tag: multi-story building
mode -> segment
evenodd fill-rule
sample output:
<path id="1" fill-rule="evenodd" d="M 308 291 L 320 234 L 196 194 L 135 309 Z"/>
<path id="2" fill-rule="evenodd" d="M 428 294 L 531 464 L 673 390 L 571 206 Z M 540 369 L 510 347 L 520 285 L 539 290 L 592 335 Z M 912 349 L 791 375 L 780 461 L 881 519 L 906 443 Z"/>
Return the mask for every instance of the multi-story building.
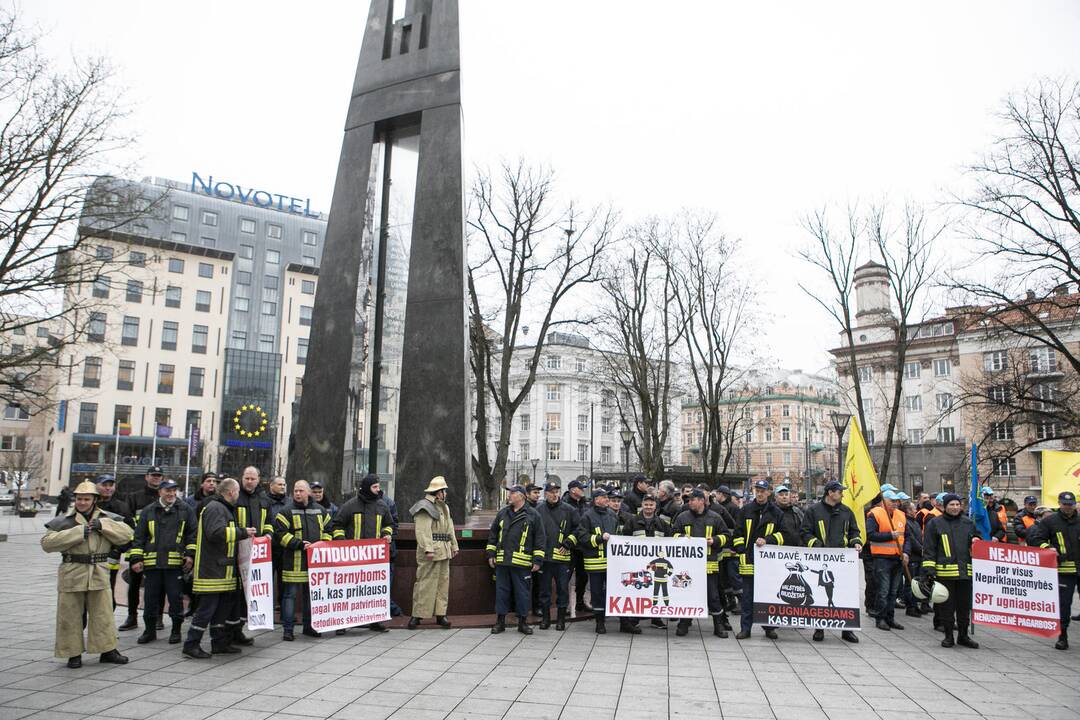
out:
<path id="1" fill-rule="evenodd" d="M 188 433 L 198 427 L 202 450 L 190 460 L 192 474 L 208 468 L 234 473 L 251 463 L 270 473 L 284 472 L 294 403 L 299 397 L 326 218 L 311 211 L 307 201 L 194 175 L 189 185 L 155 178 L 125 185 L 151 201 L 155 211 L 113 230 L 104 230 L 94 217 L 83 217 L 79 230 L 96 253 L 120 259 L 111 275 L 91 278 L 71 290 L 70 304 L 87 294 L 108 304 L 91 318 L 88 339 L 66 349 L 75 368 L 58 388 L 51 446 L 50 493 L 80 478 L 115 469 L 124 477 L 138 476 L 155 460 L 171 475 L 182 476 L 188 469 Z M 116 192 L 116 180 L 91 191 Z"/>
<path id="2" fill-rule="evenodd" d="M 740 388 L 729 391 L 721 401 L 722 427 L 721 468 L 724 456 L 728 458 L 727 471 L 793 483 L 799 492 L 812 493 L 821 487 L 825 479 L 836 474 L 836 436 L 829 414 L 839 408 L 835 381 L 825 375 L 804 373 L 797 370 L 747 374 L 747 381 Z M 703 411 L 695 399 L 684 403 L 680 419 L 683 464 L 697 471 L 704 471 L 705 461 L 702 457 Z"/>

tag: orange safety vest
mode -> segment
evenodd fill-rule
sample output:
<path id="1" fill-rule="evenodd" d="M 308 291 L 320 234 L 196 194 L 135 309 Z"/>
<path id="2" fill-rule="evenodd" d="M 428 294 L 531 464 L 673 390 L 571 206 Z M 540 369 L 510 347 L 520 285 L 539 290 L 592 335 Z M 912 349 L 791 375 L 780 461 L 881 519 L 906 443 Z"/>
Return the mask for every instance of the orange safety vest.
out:
<path id="1" fill-rule="evenodd" d="M 1028 530 L 1035 524 L 1036 520 L 1030 515 L 1025 513 L 1025 514 L 1021 516 L 1021 520 L 1025 529 Z M 1027 540 L 1018 538 L 1018 542 L 1023 545 L 1027 545 Z"/>
<path id="2" fill-rule="evenodd" d="M 1002 529 L 1005 534 L 1005 539 L 1001 542 L 1008 542 L 1008 518 L 1007 513 L 1003 505 L 999 503 L 996 513 L 997 517 Z"/>
<path id="3" fill-rule="evenodd" d="M 871 509 L 867 516 L 873 516 L 877 523 L 879 531 L 883 532 L 890 531 L 897 531 L 901 533 L 899 538 L 885 542 L 869 542 L 872 556 L 888 556 L 901 557 L 904 540 L 904 534 L 906 527 L 906 516 L 897 509 L 893 509 L 891 520 L 882 506 L 878 506 Z"/>

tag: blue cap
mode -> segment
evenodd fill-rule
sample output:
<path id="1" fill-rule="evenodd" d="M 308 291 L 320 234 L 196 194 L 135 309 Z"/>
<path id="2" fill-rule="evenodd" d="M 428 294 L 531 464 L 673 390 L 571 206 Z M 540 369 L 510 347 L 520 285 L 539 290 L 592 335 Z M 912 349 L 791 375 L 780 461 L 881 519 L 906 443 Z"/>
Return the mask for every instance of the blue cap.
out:
<path id="1" fill-rule="evenodd" d="M 172 479 L 166 478 L 159 485 L 159 490 L 164 489 L 177 488 L 178 484 Z"/>
<path id="2" fill-rule="evenodd" d="M 887 483 L 880 486 L 880 490 L 884 492 L 885 491 L 895 491 L 898 489 L 894 484 Z"/>
<path id="3" fill-rule="evenodd" d="M 721 485 L 717 488 L 717 492 L 728 495 L 732 495 L 731 489 L 726 485 Z"/>
<path id="4" fill-rule="evenodd" d="M 623 499 L 624 495 L 618 488 L 608 489 L 607 494 L 609 498 Z"/>
<path id="5" fill-rule="evenodd" d="M 568 483 L 568 489 L 586 489 L 586 484 L 576 479 L 572 480 Z"/>
<path id="6" fill-rule="evenodd" d="M 785 485 L 781 484 L 775 488 L 774 492 L 778 494 L 781 493 L 786 493 L 790 492 L 790 488 Z"/>
<path id="7" fill-rule="evenodd" d="M 1024 497 L 1024 504 L 1038 503 L 1038 498 L 1033 495 L 1029 495 Z"/>
<path id="8" fill-rule="evenodd" d="M 944 497 L 948 494 L 944 492 L 939 492 L 935 497 L 935 499 L 939 502 L 943 502 Z"/>
<path id="9" fill-rule="evenodd" d="M 902 491 L 898 493 L 897 492 L 898 499 L 901 500 L 910 500 L 911 496 Z"/>
<path id="10" fill-rule="evenodd" d="M 826 483 L 824 489 L 826 492 L 836 490 L 844 490 L 848 488 L 837 480 L 833 479 Z"/>
<path id="11" fill-rule="evenodd" d="M 984 486 L 981 491 L 983 496 L 991 496 L 995 494 L 992 488 L 988 486 Z"/>
<path id="12" fill-rule="evenodd" d="M 115 484 L 116 480 L 114 476 L 110 474 L 103 474 L 96 477 L 94 481 L 96 485 L 97 484 L 111 483 Z"/>
<path id="13" fill-rule="evenodd" d="M 1064 491 L 1059 494 L 1058 499 L 1059 505 L 1076 505 L 1076 499 L 1074 493 L 1068 491 Z"/>
<path id="14" fill-rule="evenodd" d="M 890 500 L 898 500 L 900 499 L 898 494 L 892 490 L 885 490 L 882 494 L 883 498 Z"/>
<path id="15" fill-rule="evenodd" d="M 604 488 L 598 487 L 592 491 L 591 496 L 594 499 L 601 497 L 607 497 L 608 495 L 607 491 Z"/>
<path id="16" fill-rule="evenodd" d="M 759 480 L 754 483 L 753 487 L 756 489 L 760 489 L 769 490 L 771 489 L 770 483 L 766 480 Z"/>
<path id="17" fill-rule="evenodd" d="M 518 484 L 507 487 L 508 493 L 519 493 L 525 495 L 526 493 L 525 488 Z"/>

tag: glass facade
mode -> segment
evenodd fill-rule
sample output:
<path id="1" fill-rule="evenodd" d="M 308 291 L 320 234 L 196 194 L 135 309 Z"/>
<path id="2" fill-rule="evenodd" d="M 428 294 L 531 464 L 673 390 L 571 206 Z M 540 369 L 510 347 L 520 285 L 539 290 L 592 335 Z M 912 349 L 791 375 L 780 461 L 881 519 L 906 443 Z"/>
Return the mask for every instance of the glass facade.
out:
<path id="1" fill-rule="evenodd" d="M 220 466 L 222 472 L 237 475 L 248 465 L 256 465 L 264 476 L 278 471 L 273 465 L 275 432 L 278 420 L 278 400 L 281 370 L 281 356 L 276 353 L 227 349 L 225 359 L 221 435 L 222 454 Z"/>

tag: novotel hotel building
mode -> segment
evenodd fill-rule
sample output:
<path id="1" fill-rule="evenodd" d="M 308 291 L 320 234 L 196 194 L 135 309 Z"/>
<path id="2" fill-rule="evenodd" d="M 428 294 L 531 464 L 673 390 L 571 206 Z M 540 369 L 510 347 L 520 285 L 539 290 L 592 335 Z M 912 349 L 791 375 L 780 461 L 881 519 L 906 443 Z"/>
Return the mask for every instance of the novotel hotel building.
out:
<path id="1" fill-rule="evenodd" d="M 99 303 L 89 338 L 68 349 L 76 369 L 60 381 L 47 446 L 48 492 L 102 472 L 119 471 L 122 481 L 135 482 L 155 460 L 171 476 L 182 478 L 188 471 L 191 428 L 196 427 L 199 438 L 189 462 L 193 478 L 206 468 L 235 474 L 250 463 L 266 474 L 284 474 L 294 406 L 299 400 L 327 217 L 313 210 L 310 199 L 196 170 L 184 181 L 150 178 L 138 182 L 110 179 L 97 182 L 91 191 L 119 198 L 137 196 L 149 201 L 152 210 L 107 230 L 99 219 L 84 213 L 79 226 L 86 247 L 113 259 L 108 274 L 81 285 L 74 292 Z"/>

